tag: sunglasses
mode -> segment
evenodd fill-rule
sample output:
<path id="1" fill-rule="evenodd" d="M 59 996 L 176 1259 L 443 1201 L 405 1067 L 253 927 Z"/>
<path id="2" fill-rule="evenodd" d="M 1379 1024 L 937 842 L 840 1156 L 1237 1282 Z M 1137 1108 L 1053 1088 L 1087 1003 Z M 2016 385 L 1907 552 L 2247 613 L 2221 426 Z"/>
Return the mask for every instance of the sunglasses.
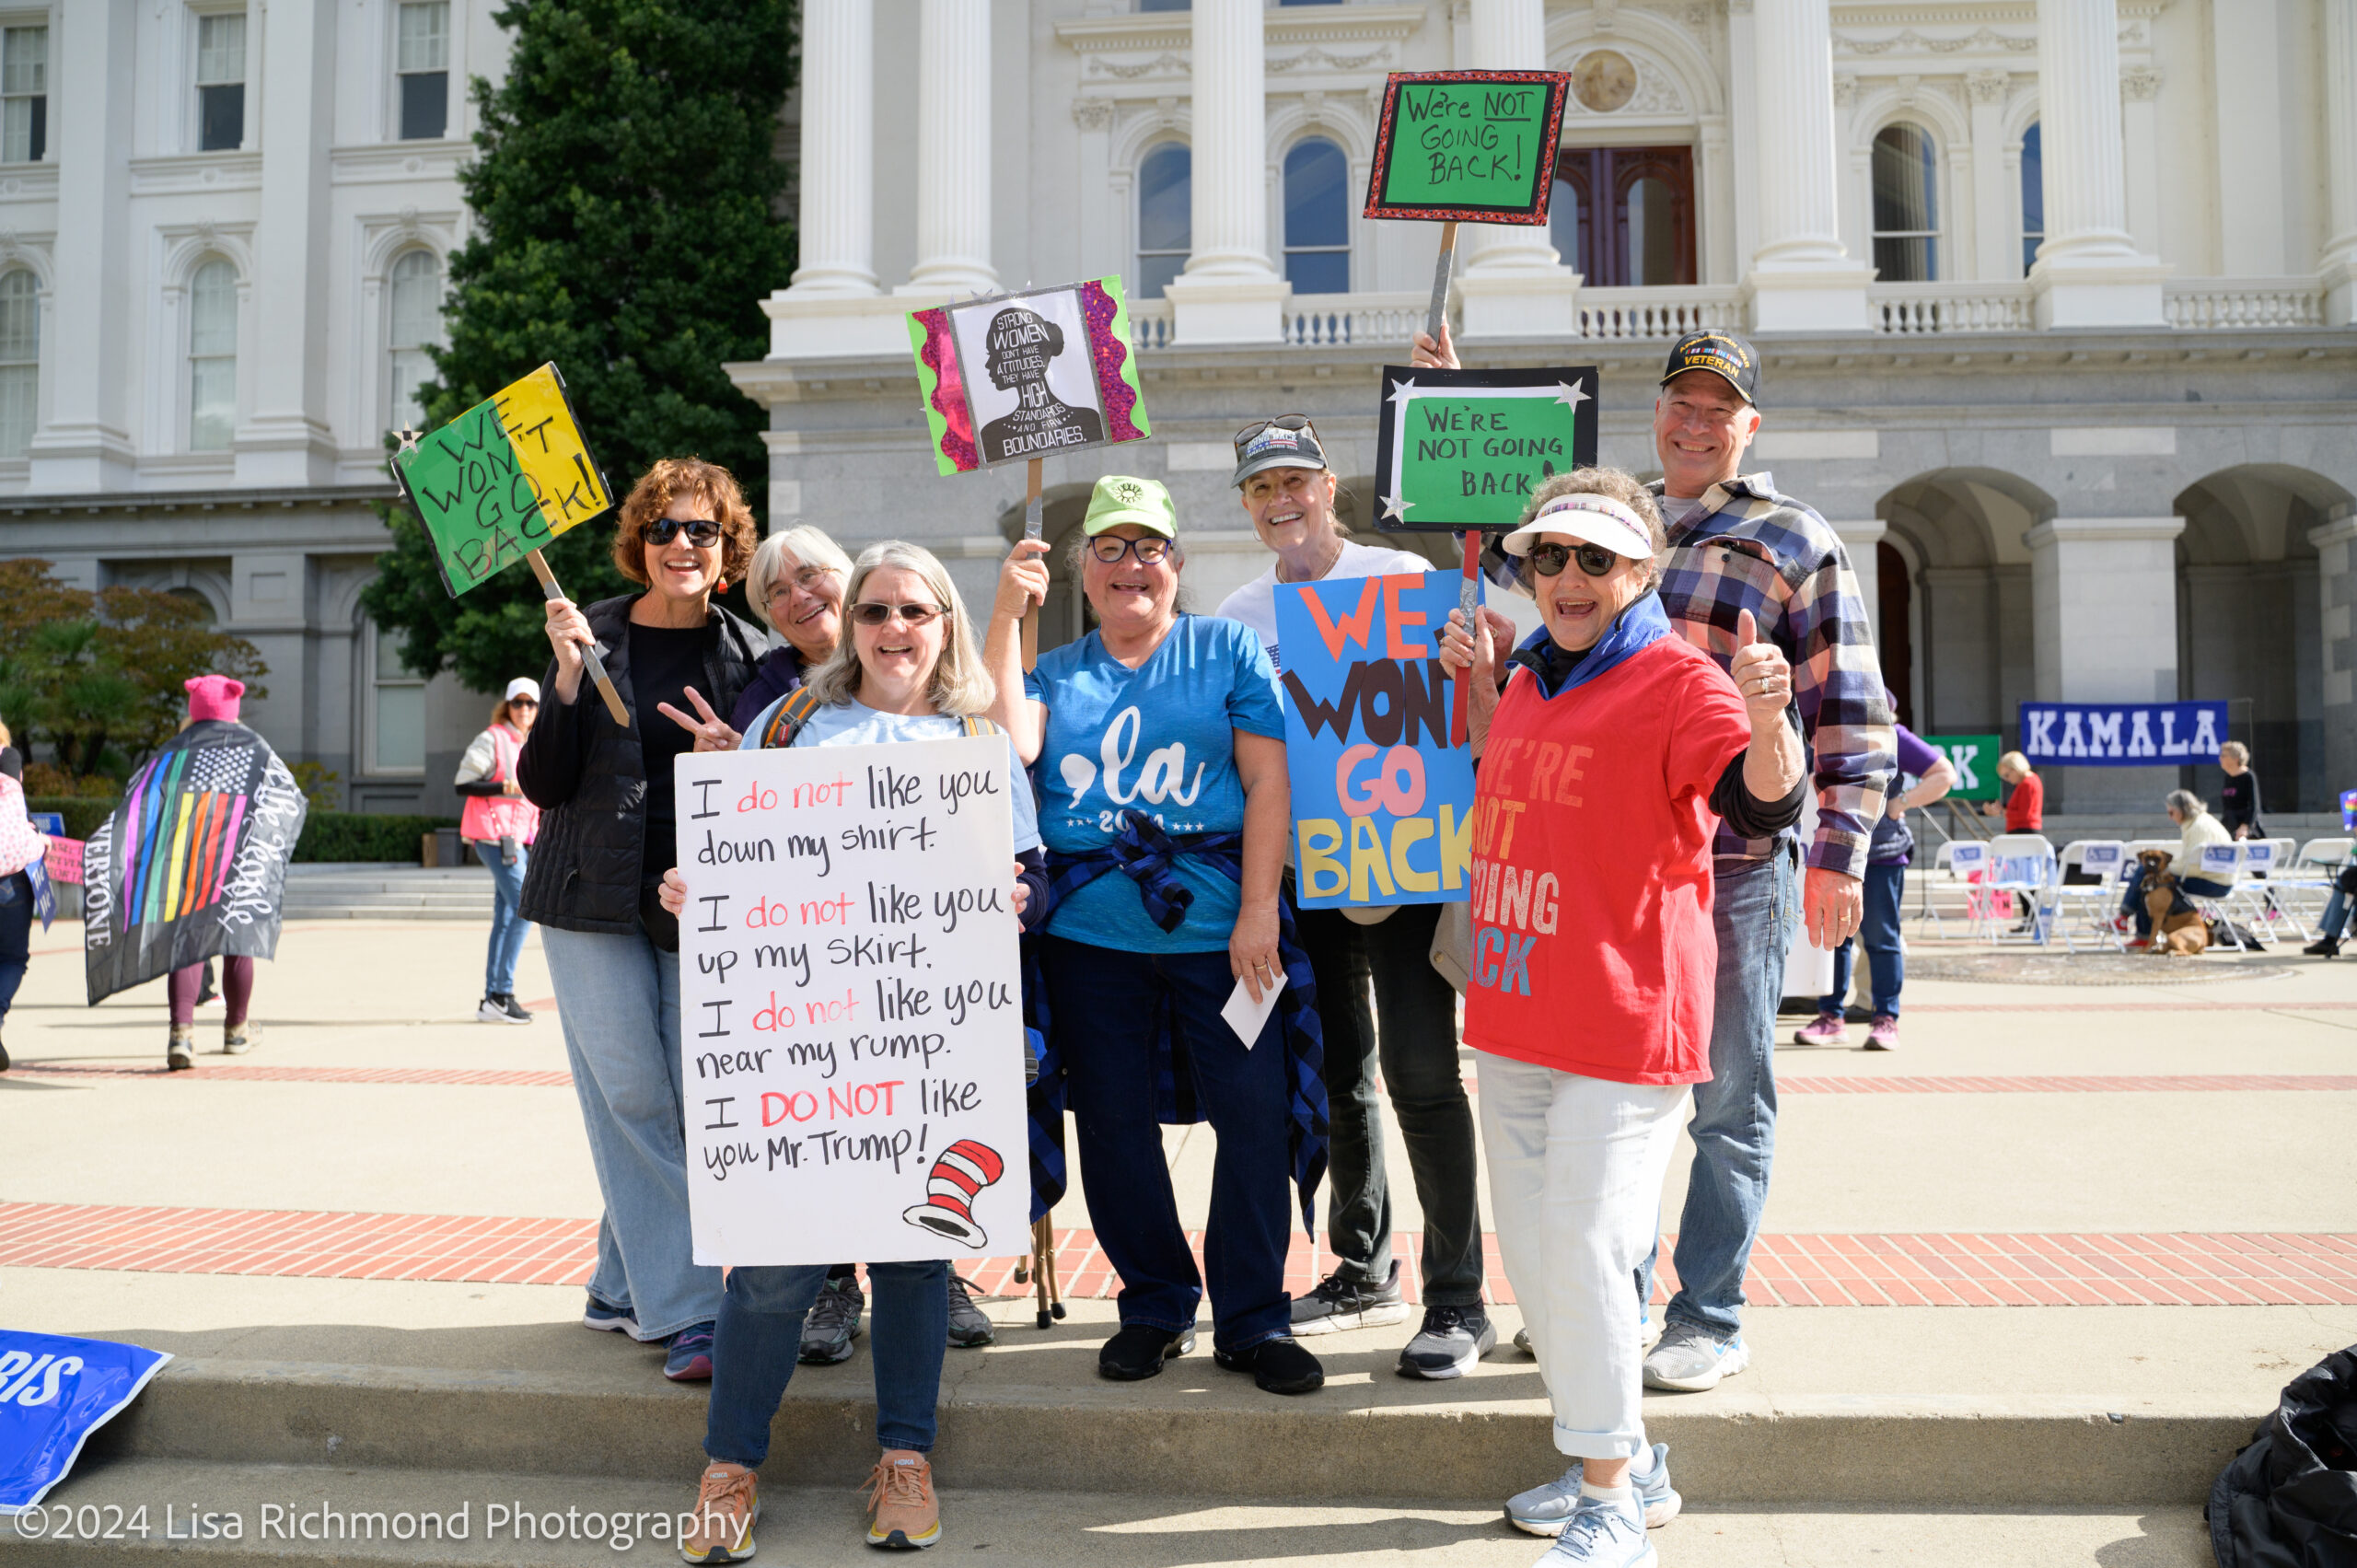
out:
<path id="1" fill-rule="evenodd" d="M 512 709 L 518 708 L 536 708 L 540 705 L 535 698 L 517 697 L 508 700 L 507 705 Z"/>
<path id="2" fill-rule="evenodd" d="M 1238 431 L 1234 438 L 1235 448 L 1240 458 L 1250 441 L 1268 430 L 1309 431 L 1313 440 L 1318 439 L 1313 423 L 1305 415 L 1289 414 L 1256 422 Z"/>
<path id="3" fill-rule="evenodd" d="M 1097 561 L 1109 565 L 1117 565 L 1132 552 L 1141 564 L 1151 566 L 1162 563 L 1173 549 L 1172 541 L 1159 537 L 1134 540 L 1110 536 L 1101 536 L 1091 540 L 1088 547 Z"/>
<path id="4" fill-rule="evenodd" d="M 1600 579 L 1609 575 L 1621 557 L 1605 547 L 1590 543 L 1580 544 L 1576 548 L 1551 542 L 1543 542 L 1533 546 L 1525 558 L 1533 575 L 1545 577 L 1559 575 L 1574 557 L 1582 573 L 1590 578 Z"/>
<path id="5" fill-rule="evenodd" d="M 853 606 L 850 613 L 857 623 L 872 627 L 883 625 L 896 617 L 911 627 L 923 625 L 944 613 L 940 606 L 912 603 L 892 605 L 864 600 Z"/>
<path id="6" fill-rule="evenodd" d="M 712 548 L 722 539 L 723 526 L 719 521 L 707 518 L 683 521 L 664 517 L 649 524 L 645 536 L 648 541 L 658 547 L 668 546 L 684 530 L 691 546 L 698 548 Z"/>

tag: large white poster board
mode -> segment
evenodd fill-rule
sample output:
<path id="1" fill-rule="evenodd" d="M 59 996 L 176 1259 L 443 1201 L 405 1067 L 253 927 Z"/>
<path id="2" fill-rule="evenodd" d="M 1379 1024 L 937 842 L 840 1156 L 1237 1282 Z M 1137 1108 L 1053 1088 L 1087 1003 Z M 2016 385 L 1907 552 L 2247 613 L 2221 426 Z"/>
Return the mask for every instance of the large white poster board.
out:
<path id="1" fill-rule="evenodd" d="M 679 863 L 690 894 L 680 922 L 681 1048 L 694 1260 L 714 1266 L 1014 1256 L 1028 1250 L 1028 1179 L 1018 946 L 1006 740 L 992 736 L 919 742 L 683 755 L 677 760 Z"/>

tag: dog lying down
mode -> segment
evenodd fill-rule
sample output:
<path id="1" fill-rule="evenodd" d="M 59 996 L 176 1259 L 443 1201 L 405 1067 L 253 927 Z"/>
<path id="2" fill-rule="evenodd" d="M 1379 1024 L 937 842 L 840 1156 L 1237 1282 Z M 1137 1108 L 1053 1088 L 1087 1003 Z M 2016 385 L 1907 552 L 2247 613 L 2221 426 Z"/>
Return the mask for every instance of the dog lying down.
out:
<path id="1" fill-rule="evenodd" d="M 2153 933 L 2149 952 L 2157 956 L 2195 956 L 2204 952 L 2209 945 L 2208 924 L 2201 915 L 2190 908 L 2178 909 L 2178 877 L 2170 868 L 2172 854 L 2166 850 L 2154 849 L 2142 852 L 2138 857 L 2144 877 L 2143 894 Z"/>

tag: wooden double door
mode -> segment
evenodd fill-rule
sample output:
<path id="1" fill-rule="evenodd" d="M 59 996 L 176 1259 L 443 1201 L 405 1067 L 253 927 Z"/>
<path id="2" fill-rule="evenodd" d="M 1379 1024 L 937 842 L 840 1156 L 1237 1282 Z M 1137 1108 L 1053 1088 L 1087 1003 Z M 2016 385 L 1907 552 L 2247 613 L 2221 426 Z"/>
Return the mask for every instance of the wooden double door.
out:
<path id="1" fill-rule="evenodd" d="M 1587 287 L 1690 285 L 1698 281 L 1692 148 L 1685 146 L 1563 148 L 1559 154 L 1550 213 L 1552 238 L 1564 261 L 1581 273 Z"/>

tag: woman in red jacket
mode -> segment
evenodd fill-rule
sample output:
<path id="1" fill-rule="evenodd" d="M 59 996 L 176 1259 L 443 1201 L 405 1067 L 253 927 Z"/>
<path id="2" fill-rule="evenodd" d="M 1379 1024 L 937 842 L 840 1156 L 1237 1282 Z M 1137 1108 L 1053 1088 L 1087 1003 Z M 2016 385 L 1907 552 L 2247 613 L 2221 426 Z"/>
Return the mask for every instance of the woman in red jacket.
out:
<path id="1" fill-rule="evenodd" d="M 1507 657 L 1502 691 L 1495 651 L 1512 625 L 1488 610 L 1473 637 L 1453 615 L 1443 656 L 1471 679 L 1470 738 L 1480 771 L 1473 830 L 1471 981 L 1466 993 L 1465 1042 L 1480 1051 L 1480 1109 L 1499 1245 L 1553 1405 L 1556 1446 L 1576 1461 L 1562 1479 L 1511 1499 L 1507 1516 L 1523 1529 L 1562 1538 L 1546 1562 L 1637 1568 L 1655 1561 L 1644 1529 L 1677 1512 L 1663 1446 L 1648 1446 L 1641 1415 L 1641 1329 L 1627 1293 L 1653 1239 L 1664 1177 L 1693 1083 L 1707 1079 L 1716 947 L 1711 926 L 1712 837 L 1722 816 L 1748 834 L 1769 835 L 1799 816 L 1803 759 L 1784 656 L 1758 636 L 1747 610 L 1713 633 L 1734 645 L 1730 673 L 1674 633 L 1655 592 L 1664 527 L 1645 488 L 1618 470 L 1585 470 L 1544 481 L 1504 547 L 1545 623 Z"/>

